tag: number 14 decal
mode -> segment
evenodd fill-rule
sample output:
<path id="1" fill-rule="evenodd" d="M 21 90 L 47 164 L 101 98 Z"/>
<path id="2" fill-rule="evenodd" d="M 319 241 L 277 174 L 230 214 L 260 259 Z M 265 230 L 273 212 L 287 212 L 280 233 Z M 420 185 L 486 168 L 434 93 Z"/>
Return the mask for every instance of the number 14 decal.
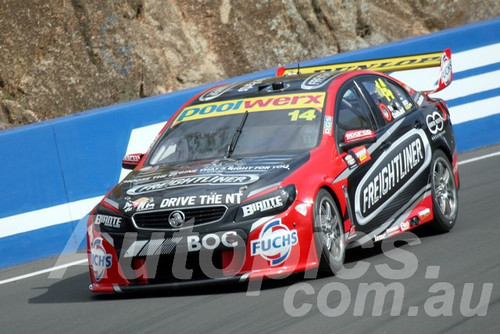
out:
<path id="1" fill-rule="evenodd" d="M 316 110 L 314 109 L 310 109 L 303 111 L 299 109 L 292 111 L 287 114 L 291 117 L 291 121 L 303 120 L 310 121 L 314 120 L 316 117 Z"/>

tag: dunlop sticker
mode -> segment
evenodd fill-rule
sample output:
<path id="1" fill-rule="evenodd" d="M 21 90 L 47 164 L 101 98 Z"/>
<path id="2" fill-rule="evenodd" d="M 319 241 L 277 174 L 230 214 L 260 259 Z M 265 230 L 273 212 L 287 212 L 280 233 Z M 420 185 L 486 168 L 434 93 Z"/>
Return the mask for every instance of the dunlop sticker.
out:
<path id="1" fill-rule="evenodd" d="M 379 59 L 351 62 L 305 67 L 300 66 L 300 73 L 303 74 L 328 71 L 337 71 L 342 72 L 358 70 L 370 70 L 382 72 L 388 72 L 406 70 L 440 66 L 442 52 L 434 52 L 436 53 L 431 53 Z M 289 69 L 285 69 L 284 75 L 293 74 L 297 74 L 298 68 L 291 68 Z"/>

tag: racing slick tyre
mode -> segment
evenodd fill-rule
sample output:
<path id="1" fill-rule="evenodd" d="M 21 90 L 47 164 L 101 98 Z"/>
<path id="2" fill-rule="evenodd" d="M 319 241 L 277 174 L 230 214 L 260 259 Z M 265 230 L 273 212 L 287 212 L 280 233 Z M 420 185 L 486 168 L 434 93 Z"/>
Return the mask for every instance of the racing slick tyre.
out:
<path id="1" fill-rule="evenodd" d="M 431 183 L 432 187 L 433 209 L 434 213 L 434 220 L 430 223 L 430 227 L 439 232 L 447 232 L 452 229 L 456 222 L 458 211 L 458 193 L 456 184 L 451 165 L 448 158 L 441 150 L 437 150 L 433 155 L 432 164 L 432 179 Z"/>
<path id="2" fill-rule="evenodd" d="M 335 202 L 330 194 L 324 189 L 320 189 L 316 196 L 314 204 L 314 215 L 313 219 L 314 227 L 314 235 L 319 262 L 319 271 L 321 274 L 332 275 L 339 271 L 343 266 L 345 255 L 346 245 L 344 235 L 343 225 L 340 212 Z"/>

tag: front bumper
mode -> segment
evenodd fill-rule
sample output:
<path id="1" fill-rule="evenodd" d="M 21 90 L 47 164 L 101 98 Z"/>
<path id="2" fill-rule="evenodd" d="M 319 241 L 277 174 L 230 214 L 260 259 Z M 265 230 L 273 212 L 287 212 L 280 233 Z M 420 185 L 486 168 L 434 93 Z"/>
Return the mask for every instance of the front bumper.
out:
<path id="1" fill-rule="evenodd" d="M 186 233 L 182 235 L 167 235 L 163 232 L 153 232 L 146 238 L 137 233 L 124 233 L 121 239 L 99 230 L 90 219 L 88 229 L 88 252 L 91 283 L 90 290 L 94 292 L 128 292 L 155 289 L 170 289 L 236 282 L 241 282 L 269 277 L 284 276 L 318 267 L 318 263 L 312 231 L 312 205 L 308 205 L 296 201 L 291 207 L 281 214 L 242 223 L 233 223 L 230 227 L 218 228 L 214 226 L 213 231 Z M 300 203 L 301 209 L 295 209 Z M 304 205 L 309 209 L 304 212 Z"/>

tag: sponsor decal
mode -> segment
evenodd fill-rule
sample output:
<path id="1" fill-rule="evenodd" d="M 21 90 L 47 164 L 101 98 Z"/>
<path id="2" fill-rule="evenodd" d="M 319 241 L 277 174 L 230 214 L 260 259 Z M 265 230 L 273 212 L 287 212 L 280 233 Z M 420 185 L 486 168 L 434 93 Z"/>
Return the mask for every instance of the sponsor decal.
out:
<path id="1" fill-rule="evenodd" d="M 376 235 L 374 238 L 374 240 L 375 242 L 383 240 L 387 237 L 386 233 L 382 233 L 384 234 Z"/>
<path id="2" fill-rule="evenodd" d="M 205 250 L 213 250 L 220 247 L 233 248 L 243 245 L 244 247 L 244 239 L 234 231 L 226 231 L 224 232 L 220 232 L 201 235 L 191 235 L 175 236 L 171 238 L 159 239 L 141 240 L 133 242 L 124 253 L 123 257 L 128 258 L 138 256 L 142 256 L 174 254 L 176 251 L 185 252 L 185 251 L 194 252 Z"/>
<path id="3" fill-rule="evenodd" d="M 368 151 L 365 146 L 361 146 L 361 147 L 354 148 L 351 150 L 349 150 L 349 152 L 355 159 L 358 165 L 362 165 L 372 159 Z"/>
<path id="4" fill-rule="evenodd" d="M 305 216 L 307 215 L 307 211 L 308 209 L 306 204 L 302 203 L 297 205 L 296 204 L 295 210 L 301 214 L 301 215 Z"/>
<path id="5" fill-rule="evenodd" d="M 199 101 L 203 102 L 212 100 L 220 96 L 234 87 L 235 84 L 227 84 L 229 85 L 224 85 L 216 87 L 208 91 L 199 97 Z"/>
<path id="6" fill-rule="evenodd" d="M 152 198 L 143 197 L 143 198 L 138 199 L 133 202 L 132 205 L 136 210 L 138 212 L 143 211 L 150 210 L 154 209 L 155 206 L 154 199 Z"/>
<path id="7" fill-rule="evenodd" d="M 133 187 L 127 191 L 127 195 L 137 195 L 161 191 L 169 189 L 199 185 L 243 185 L 252 183 L 258 180 L 260 176 L 251 174 L 243 175 L 233 174 L 229 175 L 215 174 L 209 174 L 203 175 L 181 177 L 154 183 Z"/>
<path id="8" fill-rule="evenodd" d="M 429 217 L 431 213 L 431 210 L 428 208 L 425 209 L 418 212 L 418 216 L 421 222 L 422 221 L 423 221 Z"/>
<path id="9" fill-rule="evenodd" d="M 386 231 L 386 235 L 392 234 L 398 232 L 399 232 L 399 226 L 396 225 L 396 226 L 389 227 Z"/>
<path id="10" fill-rule="evenodd" d="M 332 128 L 333 120 L 332 116 L 325 116 L 324 123 L 324 134 L 329 135 L 333 134 L 332 133 Z"/>
<path id="11" fill-rule="evenodd" d="M 254 172 L 264 172 L 275 169 L 285 169 L 289 170 L 290 166 L 287 164 L 282 164 L 278 165 L 227 165 L 221 166 L 213 165 L 201 168 L 198 172 L 203 173 L 231 172 L 251 171 Z"/>
<path id="12" fill-rule="evenodd" d="M 385 119 L 389 122 L 392 121 L 392 115 L 389 109 L 388 108 L 385 104 L 381 103 L 379 106 L 381 112 L 384 118 Z"/>
<path id="13" fill-rule="evenodd" d="M 390 111 L 393 118 L 396 119 L 400 117 L 405 114 L 405 109 L 396 101 L 394 101 L 392 105 L 389 106 Z"/>
<path id="14" fill-rule="evenodd" d="M 355 225 L 352 225 L 350 229 L 347 237 L 346 240 L 347 241 L 357 236 Z"/>
<path id="15" fill-rule="evenodd" d="M 409 221 L 405 221 L 401 223 L 400 226 L 400 230 L 403 232 L 409 229 L 410 227 L 410 223 Z"/>
<path id="16" fill-rule="evenodd" d="M 168 208 L 185 207 L 205 205 L 222 204 L 239 204 L 241 201 L 242 193 L 238 193 L 218 194 L 214 192 L 209 194 L 203 195 L 182 196 L 176 197 L 164 198 L 160 204 L 160 208 Z"/>
<path id="17" fill-rule="evenodd" d="M 285 262 L 289 256 L 293 247 L 298 243 L 298 237 L 296 229 L 291 230 L 285 225 L 281 223 L 281 219 L 276 219 L 265 224 L 261 231 L 258 239 L 252 240 L 250 245 L 251 249 L 250 250 L 251 256 L 260 256 L 269 262 L 271 266 L 277 266 Z"/>
<path id="18" fill-rule="evenodd" d="M 319 93 L 311 93 L 289 94 L 277 95 L 264 97 L 219 101 L 215 102 L 188 106 L 182 110 L 176 119 L 175 123 L 212 117 L 230 115 L 247 112 L 255 112 L 287 109 L 316 108 L 323 108 L 325 97 L 324 91 Z"/>
<path id="19" fill-rule="evenodd" d="M 406 111 L 410 110 L 412 107 L 413 106 L 411 102 L 409 102 L 406 98 L 402 96 L 402 100 L 404 107 Z"/>
<path id="20" fill-rule="evenodd" d="M 263 212 L 271 210 L 275 208 L 281 207 L 283 206 L 282 197 L 280 196 L 277 196 L 259 201 L 246 205 L 242 206 L 243 216 L 244 217 L 250 216 L 251 215 L 257 212 Z"/>
<path id="21" fill-rule="evenodd" d="M 123 162 L 128 162 L 135 163 L 139 162 L 143 155 L 141 154 L 128 154 L 123 158 Z"/>
<path id="22" fill-rule="evenodd" d="M 452 79 L 452 66 L 451 59 L 447 56 L 446 52 L 443 52 L 441 60 L 440 76 L 440 80 L 442 84 L 442 85 L 447 86 L 451 83 Z"/>
<path id="23" fill-rule="evenodd" d="M 197 196 L 184 196 L 180 197 L 176 197 L 168 198 L 163 199 L 161 203 L 160 204 L 160 208 L 179 207 L 193 206 L 197 204 L 196 203 Z"/>
<path id="24" fill-rule="evenodd" d="M 419 94 L 416 97 L 416 102 L 419 107 L 421 107 L 425 99 L 423 95 Z"/>
<path id="25" fill-rule="evenodd" d="M 167 177 L 167 175 L 163 174 L 161 175 L 150 176 L 144 177 L 139 177 L 135 178 L 127 179 L 123 181 L 124 184 L 133 183 L 143 183 L 149 181 L 161 179 L 163 179 Z M 143 171 L 143 169 L 140 170 Z"/>
<path id="26" fill-rule="evenodd" d="M 426 116 L 426 120 L 427 126 L 430 132 L 434 135 L 440 131 L 443 130 L 444 126 L 444 120 L 440 113 L 436 111 Z"/>
<path id="27" fill-rule="evenodd" d="M 381 211 L 384 207 L 419 175 L 423 172 L 426 166 L 430 163 L 431 155 L 429 143 L 425 133 L 420 129 L 413 129 L 400 138 L 391 146 L 391 150 L 384 152 L 364 176 L 356 190 L 355 196 L 356 210 L 355 210 L 358 223 L 363 226 L 372 218 Z"/>
<path id="28" fill-rule="evenodd" d="M 372 130 L 366 129 L 364 130 L 352 130 L 346 131 L 345 135 L 344 136 L 344 142 L 347 144 L 358 141 L 363 139 L 374 138 L 375 138 L 375 134 Z"/>
<path id="29" fill-rule="evenodd" d="M 337 75 L 337 73 L 331 72 L 320 72 L 310 76 L 305 80 L 301 83 L 301 88 L 305 90 L 312 90 L 317 89 L 323 86 L 335 75 Z"/>
<path id="30" fill-rule="evenodd" d="M 155 205 L 154 200 L 153 198 L 146 197 L 142 197 L 133 201 L 129 199 L 127 199 L 125 204 L 124 209 L 125 212 L 129 212 L 133 210 L 134 209 L 138 212 L 143 211 L 150 210 L 154 209 Z"/>
<path id="31" fill-rule="evenodd" d="M 374 206 L 388 193 L 411 172 L 414 168 L 418 167 L 419 163 L 423 161 L 424 157 L 424 153 L 421 140 L 417 138 L 391 159 L 366 186 L 363 190 L 362 194 L 363 194 L 362 212 L 365 213 Z"/>
<path id="32" fill-rule="evenodd" d="M 245 92 L 251 89 L 257 85 L 258 85 L 265 81 L 265 78 L 261 78 L 263 79 L 257 79 L 249 82 L 244 85 L 237 90 L 239 92 Z"/>
<path id="33" fill-rule="evenodd" d="M 431 140 L 435 141 L 442 137 L 446 134 L 446 130 L 442 130 L 444 131 L 439 132 L 435 135 L 433 135 L 431 136 Z"/>
<path id="34" fill-rule="evenodd" d="M 116 228 L 120 228 L 121 226 L 122 218 L 120 217 L 111 216 L 99 214 L 97 214 L 95 219 L 94 224 L 99 225 L 103 224 L 104 226 L 109 227 Z"/>
<path id="35" fill-rule="evenodd" d="M 192 169 L 190 170 L 179 170 L 171 171 L 168 173 L 168 177 L 174 177 L 179 175 L 194 174 L 199 172 L 200 171 L 196 169 Z"/>
<path id="36" fill-rule="evenodd" d="M 233 231 L 227 231 L 229 232 L 207 234 L 200 238 L 201 237 L 197 235 L 187 236 L 187 247 L 189 252 L 198 251 L 202 249 L 211 250 L 215 249 L 221 245 L 229 248 L 233 248 L 239 245 L 237 232 Z"/>
<path id="37" fill-rule="evenodd" d="M 349 169 L 353 169 L 353 168 L 357 167 L 356 159 L 349 153 L 344 158 L 345 161 L 349 168 Z"/>
<path id="38" fill-rule="evenodd" d="M 385 58 L 362 61 L 343 63 L 313 66 L 300 67 L 300 73 L 303 74 L 328 71 L 342 71 L 340 72 L 359 70 L 371 70 L 383 72 L 391 72 L 397 70 L 403 70 L 423 68 L 426 67 L 439 66 L 441 59 L 441 52 L 431 53 L 405 56 L 399 57 Z M 297 68 L 290 68 L 283 71 L 283 75 L 297 74 Z"/>
<path id="39" fill-rule="evenodd" d="M 105 275 L 107 269 L 111 268 L 112 264 L 112 255 L 107 253 L 103 245 L 103 239 L 99 237 L 94 239 L 91 245 L 91 264 L 95 280 L 100 281 Z"/>

